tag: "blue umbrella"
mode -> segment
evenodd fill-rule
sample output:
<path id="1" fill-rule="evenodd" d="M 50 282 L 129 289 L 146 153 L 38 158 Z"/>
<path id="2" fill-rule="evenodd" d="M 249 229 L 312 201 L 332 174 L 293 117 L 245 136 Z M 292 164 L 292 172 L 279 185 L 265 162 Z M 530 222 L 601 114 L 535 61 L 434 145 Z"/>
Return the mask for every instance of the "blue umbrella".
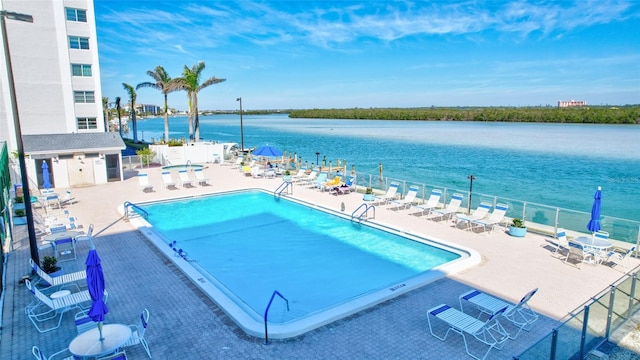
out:
<path id="1" fill-rule="evenodd" d="M 601 191 L 601 187 L 598 188 L 594 195 L 594 202 L 592 208 L 591 215 L 591 219 L 587 225 L 587 229 L 592 232 L 592 234 L 600 230 L 601 228 L 600 220 L 601 206 L 601 200 L 602 196 Z"/>
<path id="2" fill-rule="evenodd" d="M 46 161 L 43 161 L 42 164 L 43 189 L 48 189 L 52 187 L 51 183 L 50 182 L 50 175 L 48 170 L 48 166 Z"/>
<path id="3" fill-rule="evenodd" d="M 277 149 L 270 146 L 263 146 L 252 152 L 252 155 L 261 156 L 275 157 L 282 156 L 283 152 Z"/>
<path id="4" fill-rule="evenodd" d="M 105 285 L 104 276 L 101 264 L 101 261 L 95 248 L 91 248 L 86 261 L 86 277 L 88 289 L 92 302 L 88 315 L 93 321 L 98 323 L 98 327 L 100 335 L 99 340 L 103 340 L 102 333 L 102 324 L 108 311 L 108 308 L 103 300 Z"/>

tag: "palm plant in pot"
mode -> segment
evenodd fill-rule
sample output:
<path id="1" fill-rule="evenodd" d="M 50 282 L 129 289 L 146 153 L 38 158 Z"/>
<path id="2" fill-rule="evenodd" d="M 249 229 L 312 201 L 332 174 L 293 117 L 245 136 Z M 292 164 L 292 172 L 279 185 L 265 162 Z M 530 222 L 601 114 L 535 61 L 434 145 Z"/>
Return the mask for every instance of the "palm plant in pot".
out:
<path id="1" fill-rule="evenodd" d="M 285 170 L 283 174 L 283 180 L 286 181 L 291 181 L 291 175 L 290 170 Z"/>
<path id="2" fill-rule="evenodd" d="M 519 237 L 523 237 L 526 235 L 526 231 L 527 231 L 526 225 L 522 219 L 518 218 L 513 218 L 509 230 L 509 234 L 512 236 Z"/>
<path id="3" fill-rule="evenodd" d="M 57 258 L 54 256 L 44 256 L 42 263 L 42 269 L 47 273 L 53 276 L 58 272 L 62 270 L 62 268 L 61 267 L 57 265 Z"/>

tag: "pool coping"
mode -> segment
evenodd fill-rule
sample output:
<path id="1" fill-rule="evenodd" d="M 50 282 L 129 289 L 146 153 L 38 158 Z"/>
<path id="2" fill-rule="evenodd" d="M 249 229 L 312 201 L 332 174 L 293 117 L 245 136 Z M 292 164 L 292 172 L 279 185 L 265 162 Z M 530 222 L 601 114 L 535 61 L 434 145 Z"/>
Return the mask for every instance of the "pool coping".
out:
<path id="1" fill-rule="evenodd" d="M 427 272 L 376 291 L 360 296 L 317 313 L 313 313 L 297 320 L 281 324 L 268 323 L 268 337 L 272 339 L 283 339 L 295 337 L 349 316 L 427 285 L 440 279 L 477 265 L 481 262 L 481 256 L 477 251 L 444 240 L 405 230 L 374 219 L 366 219 L 362 224 L 431 245 L 459 254 L 460 258 L 435 267 Z M 251 316 L 246 309 L 236 303 L 229 294 L 218 287 L 222 285 L 204 276 L 186 259 L 178 255 L 163 237 L 152 230 L 152 226 L 141 216 L 134 216 L 128 220 L 147 239 L 153 244 L 205 294 L 247 334 L 256 337 L 265 337 L 265 322 L 256 320 L 263 315 Z M 205 194 L 179 196 L 138 203 L 137 205 L 158 202 L 255 191 L 269 194 L 273 193 L 262 188 L 246 188 L 236 190 L 216 191 Z M 345 213 L 289 195 L 287 199 L 312 208 L 344 218 L 350 219 Z M 125 212 L 124 205 L 119 205 L 118 210 L 123 216 Z"/>

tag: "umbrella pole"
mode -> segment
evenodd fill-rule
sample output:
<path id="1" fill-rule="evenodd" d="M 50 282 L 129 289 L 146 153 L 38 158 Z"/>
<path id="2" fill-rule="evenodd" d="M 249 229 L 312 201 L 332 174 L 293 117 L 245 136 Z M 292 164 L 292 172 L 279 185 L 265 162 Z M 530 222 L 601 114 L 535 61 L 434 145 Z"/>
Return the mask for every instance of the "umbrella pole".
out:
<path id="1" fill-rule="evenodd" d="M 99 340 L 101 341 L 105 340 L 104 339 L 102 332 L 102 322 L 98 322 L 98 323 L 97 327 L 98 325 L 99 335 Z"/>

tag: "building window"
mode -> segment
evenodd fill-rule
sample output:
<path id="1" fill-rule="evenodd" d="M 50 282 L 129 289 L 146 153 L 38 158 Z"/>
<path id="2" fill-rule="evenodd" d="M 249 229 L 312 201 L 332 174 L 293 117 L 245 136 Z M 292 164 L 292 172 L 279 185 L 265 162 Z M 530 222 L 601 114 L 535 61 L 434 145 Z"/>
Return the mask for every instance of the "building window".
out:
<path id="1" fill-rule="evenodd" d="M 70 8 L 66 8 L 66 18 L 68 21 L 83 22 L 87 22 L 87 19 L 86 10 L 80 9 Z"/>
<path id="2" fill-rule="evenodd" d="M 88 50 L 89 48 L 89 40 L 88 38 L 73 36 L 69 36 L 69 47 L 72 49 L 79 49 Z"/>
<path id="3" fill-rule="evenodd" d="M 82 130 L 97 129 L 97 122 L 96 118 L 77 118 L 77 126 L 79 130 Z"/>
<path id="4" fill-rule="evenodd" d="M 95 95 L 93 91 L 74 91 L 74 102 L 77 103 L 95 103 Z"/>
<path id="5" fill-rule="evenodd" d="M 71 64 L 72 70 L 72 76 L 91 77 L 92 75 L 92 70 L 91 65 L 87 64 Z"/>

